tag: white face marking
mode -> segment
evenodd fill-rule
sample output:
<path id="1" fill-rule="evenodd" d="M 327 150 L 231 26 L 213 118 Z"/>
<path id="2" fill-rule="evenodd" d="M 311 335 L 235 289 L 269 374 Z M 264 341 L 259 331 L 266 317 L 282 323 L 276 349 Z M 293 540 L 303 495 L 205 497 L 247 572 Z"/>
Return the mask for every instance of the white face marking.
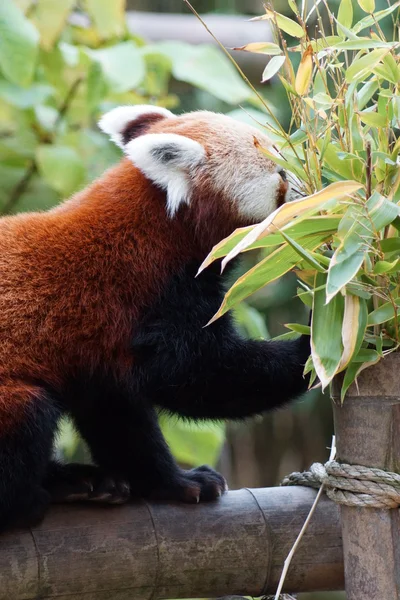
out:
<path id="1" fill-rule="evenodd" d="M 98 124 L 101 130 L 110 136 L 111 139 L 115 144 L 124 149 L 122 133 L 128 124 L 144 114 L 157 114 L 167 118 L 175 116 L 170 111 L 164 108 L 150 105 L 137 105 L 135 106 L 121 106 L 113 109 L 102 116 Z"/>
<path id="2" fill-rule="evenodd" d="M 167 210 L 170 217 L 175 214 L 181 203 L 189 203 L 191 190 L 190 180 L 193 176 L 195 170 L 205 159 L 205 148 L 197 142 L 184 136 L 170 133 L 142 135 L 127 143 L 124 149 L 127 156 L 143 173 L 148 178 L 167 192 Z"/>
<path id="3" fill-rule="evenodd" d="M 207 143 L 207 162 L 199 168 L 198 173 L 202 176 L 202 180 L 206 179 L 215 190 L 221 193 L 236 206 L 241 216 L 247 221 L 261 221 L 277 208 L 277 202 L 283 182 L 279 172 L 282 168 L 265 156 L 256 146 L 255 137 L 260 145 L 273 151 L 271 140 L 261 131 L 245 123 L 237 121 L 225 115 L 207 112 L 199 111 L 184 115 L 180 118 L 190 127 L 194 125 L 206 134 L 205 138 Z"/>
<path id="4" fill-rule="evenodd" d="M 103 116 L 99 123 L 100 128 L 109 134 L 112 140 L 123 149 L 128 157 L 148 178 L 167 192 L 167 209 L 170 216 L 174 215 L 182 203 L 189 203 L 193 189 L 197 187 L 200 192 L 204 183 L 233 204 L 245 222 L 261 221 L 277 208 L 277 203 L 285 186 L 279 173 L 280 167 L 262 154 L 255 144 L 255 140 L 275 154 L 271 140 L 260 130 L 225 115 L 204 111 L 199 111 L 176 116 L 166 109 L 148 105 L 118 107 Z M 167 118 L 156 123 L 157 130 L 166 133 L 151 133 L 140 135 L 123 145 L 123 132 L 128 125 L 144 114 L 157 114 Z M 291 200 L 298 196 L 295 178 L 288 174 L 289 187 L 285 200 Z M 178 133 L 169 133 L 168 129 Z"/>

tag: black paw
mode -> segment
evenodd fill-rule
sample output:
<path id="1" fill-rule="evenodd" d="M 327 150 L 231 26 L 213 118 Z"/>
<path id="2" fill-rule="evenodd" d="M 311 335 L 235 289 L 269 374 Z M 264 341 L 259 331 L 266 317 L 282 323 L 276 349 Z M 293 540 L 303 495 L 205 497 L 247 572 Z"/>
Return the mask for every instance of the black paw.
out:
<path id="1" fill-rule="evenodd" d="M 97 467 L 91 465 L 71 464 L 65 465 L 57 465 L 53 468 L 45 482 L 45 486 L 51 497 L 51 501 L 54 503 L 77 502 L 86 501 L 110 504 L 121 504 L 127 502 L 130 496 L 130 490 L 129 483 L 122 478 L 114 475 L 106 474 Z"/>
<path id="2" fill-rule="evenodd" d="M 161 488 L 156 490 L 151 494 L 153 498 L 165 500 L 181 501 L 189 503 L 197 503 L 201 501 L 210 501 L 218 499 L 228 488 L 226 481 L 223 476 L 210 467 L 206 465 L 186 471 L 184 470 L 179 470 L 175 477 L 166 485 Z"/>

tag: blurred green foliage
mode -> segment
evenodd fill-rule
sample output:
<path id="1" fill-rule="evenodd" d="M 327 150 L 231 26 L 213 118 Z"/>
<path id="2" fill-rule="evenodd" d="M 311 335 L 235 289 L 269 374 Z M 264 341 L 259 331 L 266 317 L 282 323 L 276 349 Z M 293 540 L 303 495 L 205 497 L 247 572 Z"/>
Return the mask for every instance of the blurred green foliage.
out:
<path id="1" fill-rule="evenodd" d="M 167 42 L 148 44 L 127 30 L 124 0 L 86 0 L 82 3 L 75 0 L 3 0 L 0 4 L 0 173 L 2 184 L 0 191 L 0 209 L 4 214 L 17 211 L 48 208 L 94 179 L 118 159 L 120 153 L 95 127 L 100 113 L 120 104 L 150 103 L 174 109 L 179 104 L 178 95 L 169 92 L 171 82 L 183 82 L 202 90 L 224 103 L 235 105 L 248 99 L 251 93 L 227 58 L 212 45 L 193 46 L 182 42 Z"/>

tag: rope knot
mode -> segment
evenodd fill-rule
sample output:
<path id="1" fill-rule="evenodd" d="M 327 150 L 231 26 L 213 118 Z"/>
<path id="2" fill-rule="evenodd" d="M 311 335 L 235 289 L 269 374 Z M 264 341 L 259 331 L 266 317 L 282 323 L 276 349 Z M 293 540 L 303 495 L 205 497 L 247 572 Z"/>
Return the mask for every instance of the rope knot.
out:
<path id="1" fill-rule="evenodd" d="M 283 480 L 282 485 L 300 485 L 308 487 L 319 488 L 322 484 L 328 497 L 339 504 L 355 507 L 389 509 L 400 507 L 400 474 L 390 472 L 375 468 L 342 463 L 332 460 L 324 464 L 314 463 L 309 470 L 302 473 L 292 473 Z"/>

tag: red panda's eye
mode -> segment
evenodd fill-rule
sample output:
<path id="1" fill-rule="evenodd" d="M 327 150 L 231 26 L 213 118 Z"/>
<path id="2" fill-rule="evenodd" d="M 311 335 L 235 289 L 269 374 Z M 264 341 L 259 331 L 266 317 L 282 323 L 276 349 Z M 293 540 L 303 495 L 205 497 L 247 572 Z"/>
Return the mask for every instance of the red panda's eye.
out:
<path id="1" fill-rule="evenodd" d="M 283 168 L 278 171 L 278 172 L 284 182 L 288 181 L 287 180 L 287 176 L 286 172 Z"/>

